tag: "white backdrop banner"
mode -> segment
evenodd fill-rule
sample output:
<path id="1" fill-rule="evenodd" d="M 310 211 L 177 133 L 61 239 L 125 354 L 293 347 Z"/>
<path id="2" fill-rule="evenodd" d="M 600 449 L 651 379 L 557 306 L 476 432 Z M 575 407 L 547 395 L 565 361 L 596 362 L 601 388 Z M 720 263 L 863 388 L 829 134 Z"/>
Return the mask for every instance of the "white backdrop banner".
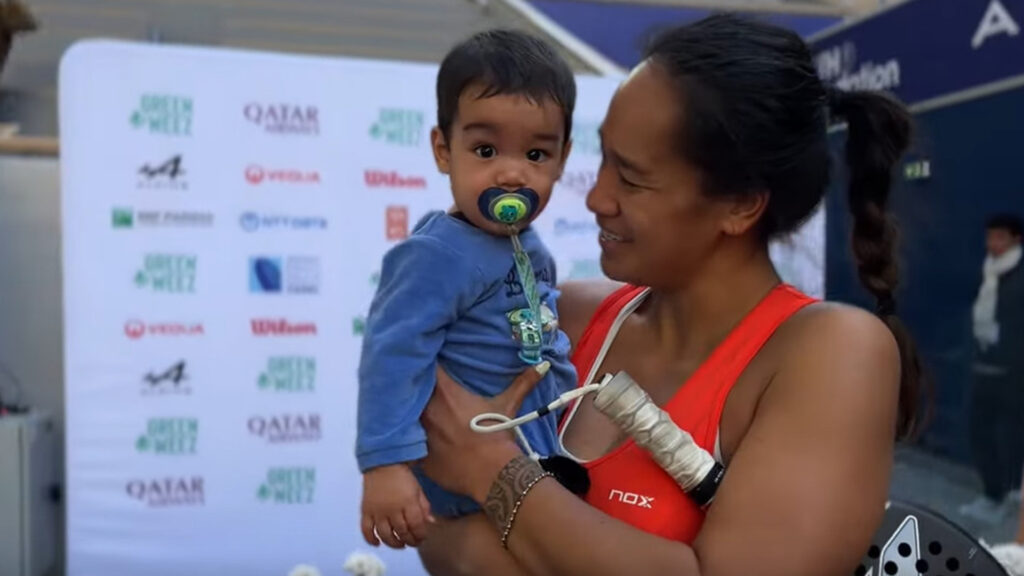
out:
<path id="1" fill-rule="evenodd" d="M 435 65 L 90 41 L 73 46 L 60 69 L 66 375 L 68 576 L 285 576 L 297 563 L 316 565 L 324 576 L 341 575 L 346 557 L 367 549 L 358 530 L 361 481 L 354 456 L 357 363 L 364 316 L 372 297 L 382 256 L 427 211 L 451 205 L 447 180 L 435 170 L 428 143 L 435 116 Z M 557 260 L 560 280 L 599 277 L 597 230 L 583 203 L 601 161 L 596 132 L 617 80 L 580 76 L 573 154 L 551 202 L 536 224 Z M 822 294 L 823 219 L 818 217 L 790 244 L 773 251 L 783 275 L 814 295 Z M 414 551 L 374 550 L 395 575 L 424 574 Z"/>

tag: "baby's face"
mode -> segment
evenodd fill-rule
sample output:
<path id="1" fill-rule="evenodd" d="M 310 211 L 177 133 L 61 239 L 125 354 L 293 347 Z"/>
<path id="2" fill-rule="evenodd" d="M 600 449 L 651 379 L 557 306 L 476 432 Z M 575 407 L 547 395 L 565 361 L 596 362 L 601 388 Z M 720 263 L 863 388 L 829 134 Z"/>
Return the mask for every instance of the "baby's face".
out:
<path id="1" fill-rule="evenodd" d="M 554 183 L 560 178 L 569 151 L 561 107 L 552 101 L 532 102 L 525 96 L 503 94 L 479 99 L 480 88 L 471 86 L 461 95 L 448 142 L 436 127 L 431 137 L 438 170 L 449 175 L 456 206 L 473 224 L 493 234 L 507 234 L 507 226 L 488 220 L 480 211 L 477 201 L 484 190 L 495 187 L 511 192 L 524 187 L 536 191 L 540 201 L 533 218 L 548 204 Z M 528 222 L 524 222 L 516 227 L 523 228 Z"/>

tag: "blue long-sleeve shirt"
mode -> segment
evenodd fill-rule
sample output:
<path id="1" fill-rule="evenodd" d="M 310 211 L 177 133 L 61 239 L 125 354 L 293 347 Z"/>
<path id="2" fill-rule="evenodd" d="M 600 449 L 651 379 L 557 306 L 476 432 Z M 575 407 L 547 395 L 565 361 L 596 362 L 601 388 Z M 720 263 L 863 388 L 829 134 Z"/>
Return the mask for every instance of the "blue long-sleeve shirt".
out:
<path id="1" fill-rule="evenodd" d="M 455 216 L 434 211 L 419 221 L 409 238 L 393 247 L 384 257 L 379 284 L 367 318 L 359 370 L 357 457 L 360 470 L 423 458 L 427 453 L 425 434 L 419 420 L 436 384 L 437 362 L 458 382 L 481 395 L 492 396 L 501 392 L 528 366 L 519 357 L 520 345 L 514 338 L 508 312 L 529 307 L 515 269 L 510 238 L 491 235 Z M 523 402 L 522 412 L 536 410 L 576 385 L 576 374 L 569 358 L 570 342 L 565 334 L 558 329 L 544 333 L 543 358 L 551 362 L 551 370 Z M 535 231 L 529 227 L 520 233 L 520 240 L 533 265 L 540 299 L 557 317 L 555 263 Z M 533 449 L 543 456 L 557 453 L 557 420 L 553 414 L 524 425 L 523 430 Z"/>

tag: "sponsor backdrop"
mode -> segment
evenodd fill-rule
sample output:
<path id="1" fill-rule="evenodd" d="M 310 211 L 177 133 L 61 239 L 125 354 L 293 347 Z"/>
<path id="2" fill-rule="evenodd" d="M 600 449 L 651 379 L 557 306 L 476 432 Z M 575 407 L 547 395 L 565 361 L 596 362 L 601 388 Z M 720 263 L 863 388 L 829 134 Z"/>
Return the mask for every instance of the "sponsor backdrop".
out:
<path id="1" fill-rule="evenodd" d="M 361 482 L 353 456 L 357 365 L 365 313 L 374 290 L 381 257 L 428 210 L 449 206 L 448 181 L 433 168 L 428 135 L 434 121 L 434 66 L 91 41 L 74 46 L 62 62 L 60 99 L 64 236 L 69 576 L 285 575 L 296 563 L 316 564 L 325 575 L 339 574 L 348 555 L 363 549 L 358 517 Z M 600 161 L 597 128 L 617 81 L 580 77 L 574 152 L 550 205 L 536 225 L 558 259 L 559 280 L 599 277 L 597 230 L 583 203 Z M 822 293 L 821 217 L 794 244 L 775 247 L 784 274 L 815 294 Z M 377 551 L 392 574 L 422 574 L 414 552 Z"/>

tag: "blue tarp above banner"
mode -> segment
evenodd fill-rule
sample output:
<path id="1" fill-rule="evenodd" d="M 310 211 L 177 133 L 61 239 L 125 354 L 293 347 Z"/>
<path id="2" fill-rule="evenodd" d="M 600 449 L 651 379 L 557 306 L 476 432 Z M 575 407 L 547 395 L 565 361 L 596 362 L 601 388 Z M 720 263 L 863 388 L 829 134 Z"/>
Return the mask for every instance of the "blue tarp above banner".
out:
<path id="1" fill-rule="evenodd" d="M 907 103 L 913 103 L 1019 75 L 1024 74 L 1024 37 L 1020 31 L 1024 21 L 1024 0 L 911 0 L 871 18 L 813 41 L 817 66 L 822 78 L 845 89 L 882 89 L 891 91 Z"/>
<path id="2" fill-rule="evenodd" d="M 711 14 L 712 10 L 702 9 L 575 1 L 543 0 L 529 0 L 533 6 L 610 59 L 627 69 L 639 62 L 647 39 L 650 33 L 669 26 L 695 21 Z M 839 22 L 837 17 L 758 13 L 753 15 L 791 29 L 806 37 Z"/>

